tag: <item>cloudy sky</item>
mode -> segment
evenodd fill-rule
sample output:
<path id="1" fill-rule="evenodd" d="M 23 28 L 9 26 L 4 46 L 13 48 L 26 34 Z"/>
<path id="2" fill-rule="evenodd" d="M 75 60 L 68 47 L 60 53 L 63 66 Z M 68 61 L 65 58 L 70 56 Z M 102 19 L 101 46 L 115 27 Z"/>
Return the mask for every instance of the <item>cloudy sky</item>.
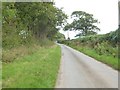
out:
<path id="1" fill-rule="evenodd" d="M 64 8 L 63 10 L 69 17 L 73 11 L 84 11 L 86 12 L 94 15 L 94 18 L 98 19 L 100 22 L 101 23 L 97 26 L 101 29 L 101 31 L 97 33 L 102 34 L 104 34 L 109 32 L 112 31 L 116 30 L 118 27 L 118 0 L 55 0 L 55 6 L 59 8 L 63 7 Z M 69 34 L 70 38 L 74 38 L 74 37 L 77 32 L 69 32 Z M 68 32 L 60 31 L 63 33 L 64 33 L 66 37 L 68 36 Z M 70 19 L 67 21 L 70 22 Z"/>

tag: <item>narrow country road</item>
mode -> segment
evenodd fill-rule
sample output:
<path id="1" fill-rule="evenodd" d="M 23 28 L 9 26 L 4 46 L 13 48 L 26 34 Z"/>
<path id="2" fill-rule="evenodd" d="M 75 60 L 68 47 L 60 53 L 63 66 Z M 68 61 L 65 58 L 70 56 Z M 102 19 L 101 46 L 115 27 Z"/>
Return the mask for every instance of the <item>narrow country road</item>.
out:
<path id="1" fill-rule="evenodd" d="M 60 69 L 57 82 L 56 84 L 56 88 L 118 88 L 118 72 L 110 67 L 102 63 L 97 61 L 92 58 L 69 47 L 65 45 L 61 44 L 60 45 L 62 50 L 62 54 L 61 63 Z"/>

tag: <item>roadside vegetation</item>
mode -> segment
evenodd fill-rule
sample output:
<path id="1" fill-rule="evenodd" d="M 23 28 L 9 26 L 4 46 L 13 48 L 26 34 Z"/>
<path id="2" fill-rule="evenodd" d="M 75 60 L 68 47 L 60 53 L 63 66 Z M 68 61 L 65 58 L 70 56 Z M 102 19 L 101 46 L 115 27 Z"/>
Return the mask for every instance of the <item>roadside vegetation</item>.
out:
<path id="1" fill-rule="evenodd" d="M 97 31 L 100 31 L 99 27 L 97 27 L 97 24 L 101 23 L 96 19 L 93 16 L 93 15 L 83 11 L 74 11 L 71 15 L 72 22 L 67 24 L 64 28 L 64 31 L 79 31 L 79 33 L 75 36 L 79 38 L 72 40 L 71 41 L 69 37 L 68 36 L 68 40 L 59 40 L 58 42 L 65 44 L 82 52 L 96 59 L 97 60 L 98 60 L 114 68 L 115 69 L 119 70 L 120 69 L 118 65 L 118 57 L 119 59 L 118 47 L 120 44 L 120 39 L 119 35 L 120 33 L 118 28 L 117 30 L 106 34 L 100 35 L 96 34 L 99 32 Z"/>
<path id="2" fill-rule="evenodd" d="M 2 63 L 2 80 L 0 77 L 0 81 L 4 82 L 2 84 L 3 88 L 54 88 L 60 63 L 61 51 L 59 46 L 55 45 L 54 41 L 60 41 L 58 42 L 63 43 L 83 52 L 84 53 L 89 55 L 111 66 L 116 69 L 118 69 L 118 62 L 117 57 L 119 56 L 117 52 L 118 50 L 118 42 L 116 41 L 120 40 L 116 34 L 118 31 L 113 32 L 103 35 L 97 35 L 97 31 L 101 30 L 95 25 L 99 23 L 97 19 L 94 19 L 92 14 L 87 13 L 83 11 L 74 11 L 71 15 L 73 22 L 71 23 L 67 23 L 67 20 L 68 16 L 60 9 L 56 7 L 55 6 L 53 2 L 18 2 L 2 2 L 2 59 L 0 59 Z M 58 31 L 62 29 L 65 31 L 69 30 L 74 31 L 80 31 L 80 32 L 77 36 L 80 38 L 73 40 L 64 40 L 65 36 Z"/>
<path id="3" fill-rule="evenodd" d="M 118 56 L 119 58 L 118 47 L 119 43 L 118 30 L 105 34 L 101 35 L 96 35 L 84 36 L 80 37 L 77 39 L 72 40 L 60 41 L 59 42 L 67 45 L 73 48 L 86 54 L 96 59 L 97 60 L 102 62 L 110 66 L 115 69 L 119 70 L 120 69 L 118 65 Z"/>
<path id="4" fill-rule="evenodd" d="M 25 55 L 14 60 L 14 62 L 8 63 L 3 63 L 3 68 L 2 66 L 3 71 L 2 76 L 3 81 L 2 84 L 3 88 L 35 88 L 54 88 L 56 82 L 59 66 L 61 56 L 60 47 L 56 45 L 54 45 L 50 47 L 43 47 L 35 46 L 30 48 L 31 50 L 36 48 L 36 51 L 30 53 L 33 53 L 31 54 Z"/>
<path id="5" fill-rule="evenodd" d="M 62 11 L 63 10 L 58 8 L 53 5 L 53 2 L 48 3 L 46 2 L 39 2 L 41 3 L 35 2 L 2 2 L 2 60 L 0 60 L 2 63 L 2 80 L 0 78 L 0 82 L 2 81 L 2 87 L 5 88 L 54 88 L 55 83 L 56 80 L 59 67 L 60 60 L 61 54 L 60 47 L 56 45 L 55 44 L 56 39 L 60 39 L 61 33 L 59 33 L 60 26 L 61 27 L 62 27 L 67 18 L 67 15 Z M 64 38 L 63 34 L 61 38 Z"/>

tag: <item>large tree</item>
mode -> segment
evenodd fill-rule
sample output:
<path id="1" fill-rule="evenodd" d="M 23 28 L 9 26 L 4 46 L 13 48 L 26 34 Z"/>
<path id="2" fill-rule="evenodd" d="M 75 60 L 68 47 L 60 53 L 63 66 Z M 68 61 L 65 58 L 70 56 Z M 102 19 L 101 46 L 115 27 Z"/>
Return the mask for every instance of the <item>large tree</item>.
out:
<path id="1" fill-rule="evenodd" d="M 96 32 L 100 30 L 96 25 L 98 22 L 99 24 L 98 20 L 93 18 L 93 15 L 82 11 L 75 11 L 71 14 L 71 19 L 72 17 L 73 21 L 71 24 L 67 24 L 64 29 L 65 31 L 68 30 L 72 31 L 72 30 L 76 31 L 80 31 L 80 35 L 79 33 L 78 36 L 82 35 L 86 36 L 87 35 L 96 34 Z"/>
<path id="2" fill-rule="evenodd" d="M 11 47 L 15 46 L 15 44 L 17 45 L 29 43 L 31 40 L 31 39 L 35 38 L 39 40 L 43 39 L 41 40 L 49 39 L 53 40 L 53 39 L 59 30 L 60 27 L 63 27 L 63 23 L 66 21 L 67 17 L 67 15 L 60 9 L 54 6 L 53 3 L 45 2 L 3 2 L 2 5 L 2 23 L 3 35 L 2 33 L 3 39 L 3 45 L 6 46 L 10 46 L 11 44 Z"/>
<path id="3" fill-rule="evenodd" d="M 64 21 L 67 17 L 62 11 L 62 10 L 55 7 L 54 7 L 52 3 L 47 3 L 43 2 L 39 3 L 24 3 L 26 2 L 22 3 L 19 2 L 15 3 L 15 6 L 17 10 L 18 14 L 22 20 L 24 24 L 26 24 L 28 27 L 28 29 L 32 30 L 36 37 L 37 36 L 38 38 L 42 38 L 42 39 L 47 37 L 48 36 L 52 36 L 54 34 L 55 34 L 56 31 L 54 30 L 59 30 L 55 27 L 59 26 L 63 26 L 61 25 L 65 22 Z M 52 34 L 52 35 L 48 35 L 48 34 Z"/>

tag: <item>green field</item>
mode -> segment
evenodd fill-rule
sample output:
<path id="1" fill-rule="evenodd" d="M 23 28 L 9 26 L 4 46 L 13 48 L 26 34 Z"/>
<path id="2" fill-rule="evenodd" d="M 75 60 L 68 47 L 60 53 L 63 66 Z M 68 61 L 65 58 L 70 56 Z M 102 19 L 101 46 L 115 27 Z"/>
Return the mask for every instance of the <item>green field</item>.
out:
<path id="1" fill-rule="evenodd" d="M 14 60 L 13 62 L 9 63 L 3 63 L 2 66 L 2 84 L 3 88 L 53 88 L 55 85 L 58 72 L 60 62 L 61 54 L 60 47 L 55 45 L 48 47 L 41 47 L 39 48 L 31 54 L 24 55 L 23 57 L 20 57 Z"/>

